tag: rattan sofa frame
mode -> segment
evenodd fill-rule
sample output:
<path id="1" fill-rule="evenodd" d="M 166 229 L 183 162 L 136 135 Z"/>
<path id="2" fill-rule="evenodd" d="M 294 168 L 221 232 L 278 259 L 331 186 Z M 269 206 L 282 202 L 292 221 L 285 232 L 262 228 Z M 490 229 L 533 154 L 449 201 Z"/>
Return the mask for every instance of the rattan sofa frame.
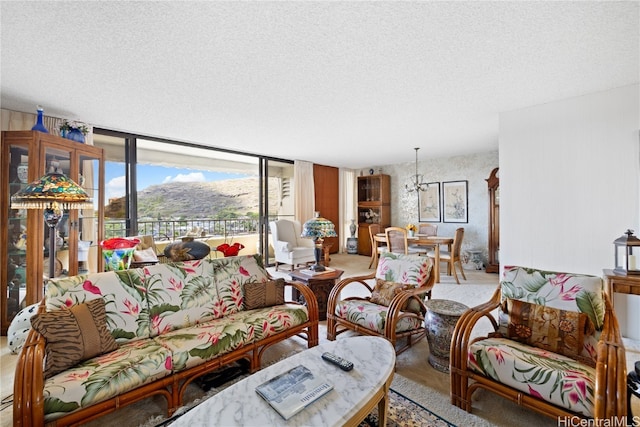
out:
<path id="1" fill-rule="evenodd" d="M 305 299 L 309 315 L 308 321 L 274 335 L 224 354 L 186 370 L 164 377 L 153 382 L 131 390 L 110 399 L 71 413 L 46 424 L 48 426 L 76 426 L 101 417 L 118 409 L 155 395 L 163 396 L 167 403 L 167 416 L 171 416 L 183 403 L 184 392 L 189 384 L 198 377 L 221 367 L 242 359 L 249 361 L 251 373 L 260 369 L 262 356 L 265 350 L 272 345 L 294 336 L 298 336 L 306 340 L 309 348 L 318 345 L 318 306 L 316 297 L 307 286 L 297 282 L 286 282 L 286 286 L 295 287 Z M 45 353 L 45 338 L 32 328 L 17 361 L 14 383 L 13 426 L 38 427 L 44 426 L 44 390 L 43 360 Z M 39 308 L 39 312 L 45 311 L 44 300 Z M 291 304 L 298 303 L 287 301 Z"/>

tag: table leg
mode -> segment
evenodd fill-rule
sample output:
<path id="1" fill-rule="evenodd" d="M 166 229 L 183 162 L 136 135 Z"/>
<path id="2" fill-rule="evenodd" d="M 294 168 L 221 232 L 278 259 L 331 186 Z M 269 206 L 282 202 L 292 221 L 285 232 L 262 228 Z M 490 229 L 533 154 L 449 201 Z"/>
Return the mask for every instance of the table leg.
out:
<path id="1" fill-rule="evenodd" d="M 434 265 L 435 283 L 440 283 L 440 245 L 436 243 L 435 248 L 435 256 Z"/>
<path id="2" fill-rule="evenodd" d="M 384 395 L 378 403 L 378 426 L 386 426 L 387 422 L 388 415 L 389 393 L 389 388 L 387 384 L 384 388 Z"/>

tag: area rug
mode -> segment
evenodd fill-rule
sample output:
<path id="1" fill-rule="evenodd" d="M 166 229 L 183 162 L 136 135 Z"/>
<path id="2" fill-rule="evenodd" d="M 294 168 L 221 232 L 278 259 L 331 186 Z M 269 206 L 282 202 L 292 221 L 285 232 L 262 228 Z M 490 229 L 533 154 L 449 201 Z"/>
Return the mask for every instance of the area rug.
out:
<path id="1" fill-rule="evenodd" d="M 455 427 L 455 425 L 449 422 L 405 396 L 391 389 L 389 395 L 389 400 L 388 417 L 386 426 L 393 427 Z M 366 417 L 359 427 L 379 427 L 377 408 Z"/>
<path id="2" fill-rule="evenodd" d="M 447 421 L 416 402 L 390 388 L 388 415 L 386 426 L 391 427 L 455 427 L 455 425 Z M 144 427 L 163 427 L 171 425 L 175 420 L 206 399 L 218 392 L 213 390 L 206 397 L 178 410 L 177 414 L 168 419 L 163 419 L 155 418 L 144 425 Z M 360 423 L 359 427 L 379 427 L 377 407 Z"/>

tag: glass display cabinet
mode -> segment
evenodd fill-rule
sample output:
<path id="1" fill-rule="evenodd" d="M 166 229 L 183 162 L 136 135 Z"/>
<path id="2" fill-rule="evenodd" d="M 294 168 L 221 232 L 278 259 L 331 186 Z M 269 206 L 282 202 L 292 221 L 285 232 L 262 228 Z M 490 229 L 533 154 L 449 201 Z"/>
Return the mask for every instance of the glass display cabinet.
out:
<path id="1" fill-rule="evenodd" d="M 0 269 L 0 322 L 2 335 L 6 335 L 9 324 L 20 309 L 42 299 L 45 281 L 49 274 L 49 238 L 56 238 L 55 276 L 72 275 L 89 272 L 103 271 L 103 262 L 99 243 L 103 239 L 104 181 L 103 149 L 48 134 L 35 131 L 2 131 L 1 162 L 2 167 L 1 178 L 2 197 L 0 201 L 0 227 L 3 249 L 0 255 L 0 262 L 7 268 Z M 48 172 L 63 173 L 83 187 L 93 200 L 94 209 L 67 210 L 59 223 L 54 236 L 49 236 L 49 228 L 44 225 L 43 209 L 11 209 L 11 196 Z"/>
<path id="2" fill-rule="evenodd" d="M 371 255 L 371 246 L 368 226 L 371 224 L 380 224 L 381 231 L 390 226 L 390 175 L 378 174 L 377 175 L 361 176 L 357 178 L 357 201 L 358 223 L 358 254 L 363 255 Z"/>

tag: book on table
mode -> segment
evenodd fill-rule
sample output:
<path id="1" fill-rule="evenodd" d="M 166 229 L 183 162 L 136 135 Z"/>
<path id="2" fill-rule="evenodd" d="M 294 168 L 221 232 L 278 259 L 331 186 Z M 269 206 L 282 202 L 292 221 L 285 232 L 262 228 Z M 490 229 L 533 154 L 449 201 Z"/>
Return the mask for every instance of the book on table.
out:
<path id="1" fill-rule="evenodd" d="M 300 272 L 301 273 L 308 276 L 314 276 L 335 272 L 335 269 L 327 267 L 325 267 L 325 270 L 321 271 L 316 271 L 309 269 L 301 269 Z"/>
<path id="2" fill-rule="evenodd" d="M 314 375 L 309 369 L 302 365 L 299 365 L 263 383 L 256 387 L 256 392 L 272 406 L 284 419 L 288 419 L 333 389 L 333 386 L 325 380 Z"/>

